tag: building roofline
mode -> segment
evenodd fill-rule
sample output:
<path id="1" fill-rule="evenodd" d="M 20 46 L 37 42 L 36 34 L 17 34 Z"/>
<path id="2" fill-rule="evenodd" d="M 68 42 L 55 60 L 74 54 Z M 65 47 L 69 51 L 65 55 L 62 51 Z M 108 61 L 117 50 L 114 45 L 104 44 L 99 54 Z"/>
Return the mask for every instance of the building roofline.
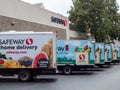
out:
<path id="1" fill-rule="evenodd" d="M 29 5 L 35 8 L 38 8 L 45 11 L 52 13 L 57 14 L 63 17 L 68 18 L 68 17 L 63 15 L 59 13 L 58 13 L 45 9 L 34 6 L 34 4 L 30 4 L 30 3 L 19 0 L 18 1 L 27 5 Z M 35 4 L 37 4 L 36 2 Z M 42 3 L 42 2 L 41 1 L 41 3 Z M 44 3 L 43 2 L 43 4 L 44 4 Z"/>

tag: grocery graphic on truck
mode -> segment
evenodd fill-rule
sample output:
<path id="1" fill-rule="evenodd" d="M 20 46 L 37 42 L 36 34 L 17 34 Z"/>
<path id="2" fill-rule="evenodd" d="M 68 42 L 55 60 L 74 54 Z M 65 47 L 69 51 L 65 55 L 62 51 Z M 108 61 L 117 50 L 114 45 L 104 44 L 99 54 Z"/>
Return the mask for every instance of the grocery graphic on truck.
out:
<path id="1" fill-rule="evenodd" d="M 56 38 L 54 34 L 41 34 L 37 33 L 39 34 L 4 34 L 6 35 L 2 34 L 0 36 L 0 68 L 55 68 L 55 56 L 57 56 L 52 54 L 56 52 L 55 50 L 56 40 L 55 38 Z"/>
<path id="2" fill-rule="evenodd" d="M 86 40 L 73 40 L 75 41 L 71 40 L 72 41 L 66 40 L 58 40 L 57 43 L 57 63 L 60 64 L 67 64 L 82 65 L 91 65 L 89 64 L 93 65 L 94 63 L 94 44 L 91 43 L 93 42 Z"/>
<path id="3" fill-rule="evenodd" d="M 95 64 L 104 64 L 105 60 L 104 62 L 105 58 L 104 52 L 105 53 L 104 51 L 105 47 L 103 43 L 95 43 Z"/>
<path id="4" fill-rule="evenodd" d="M 112 54 L 113 60 L 118 60 L 120 58 L 120 54 L 119 56 L 120 53 L 119 48 L 118 46 L 112 46 Z"/>
<path id="5" fill-rule="evenodd" d="M 112 46 L 107 44 L 105 46 L 105 62 L 111 62 L 112 60 Z"/>

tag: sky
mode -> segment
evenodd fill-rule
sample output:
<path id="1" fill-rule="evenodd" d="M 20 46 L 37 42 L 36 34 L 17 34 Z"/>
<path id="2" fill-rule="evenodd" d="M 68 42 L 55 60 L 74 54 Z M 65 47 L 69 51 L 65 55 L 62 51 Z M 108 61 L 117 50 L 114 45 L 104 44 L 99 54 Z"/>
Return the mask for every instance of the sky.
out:
<path id="1" fill-rule="evenodd" d="M 20 0 L 31 4 L 42 3 L 44 4 L 45 9 L 58 13 L 64 15 L 64 16 L 68 16 L 67 11 L 69 11 L 70 10 L 72 5 L 73 5 L 72 0 Z M 117 0 L 118 5 L 120 6 L 120 0 Z M 120 10 L 119 9 L 119 11 L 120 11 Z"/>

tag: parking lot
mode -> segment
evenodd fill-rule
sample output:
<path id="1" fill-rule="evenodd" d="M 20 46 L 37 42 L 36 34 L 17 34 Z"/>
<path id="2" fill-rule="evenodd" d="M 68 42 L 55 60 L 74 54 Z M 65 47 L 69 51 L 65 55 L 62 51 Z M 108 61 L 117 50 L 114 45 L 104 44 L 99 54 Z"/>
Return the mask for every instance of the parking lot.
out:
<path id="1" fill-rule="evenodd" d="M 94 71 L 92 72 L 85 72 L 81 71 L 79 72 L 75 72 L 71 75 L 61 75 L 63 74 L 55 75 L 42 75 L 37 77 L 37 79 L 31 82 L 20 82 L 17 80 L 17 76 L 13 77 L 0 77 L 0 89 L 3 90 L 120 90 L 120 65 L 110 65 L 112 66 L 101 69 L 94 69 Z"/>

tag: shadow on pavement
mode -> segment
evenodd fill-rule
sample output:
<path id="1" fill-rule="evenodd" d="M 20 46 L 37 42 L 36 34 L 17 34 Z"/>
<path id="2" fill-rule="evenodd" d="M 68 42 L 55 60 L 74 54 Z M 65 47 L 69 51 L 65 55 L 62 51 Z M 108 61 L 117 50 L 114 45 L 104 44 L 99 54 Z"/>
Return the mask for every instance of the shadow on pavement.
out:
<path id="1" fill-rule="evenodd" d="M 55 78 L 39 78 L 34 80 L 35 82 L 48 83 L 52 83 L 57 81 L 57 79 Z"/>
<path id="2" fill-rule="evenodd" d="M 97 74 L 93 71 L 73 71 L 71 75 L 70 73 L 70 76 L 74 75 L 72 76 L 77 75 L 92 75 Z M 65 75 L 64 73 L 60 73 L 57 75 L 62 75 L 69 76 L 69 75 Z"/>
<path id="3" fill-rule="evenodd" d="M 0 78 L 0 83 L 2 83 L 7 82 L 5 83 L 15 82 L 13 83 L 19 82 L 18 79 L 14 78 Z"/>
<path id="4" fill-rule="evenodd" d="M 3 83 L 34 83 L 32 82 L 37 83 L 53 83 L 57 81 L 57 79 L 55 78 L 41 78 L 33 79 L 32 81 L 26 82 L 21 82 L 16 78 L 0 78 L 0 84 Z"/>

